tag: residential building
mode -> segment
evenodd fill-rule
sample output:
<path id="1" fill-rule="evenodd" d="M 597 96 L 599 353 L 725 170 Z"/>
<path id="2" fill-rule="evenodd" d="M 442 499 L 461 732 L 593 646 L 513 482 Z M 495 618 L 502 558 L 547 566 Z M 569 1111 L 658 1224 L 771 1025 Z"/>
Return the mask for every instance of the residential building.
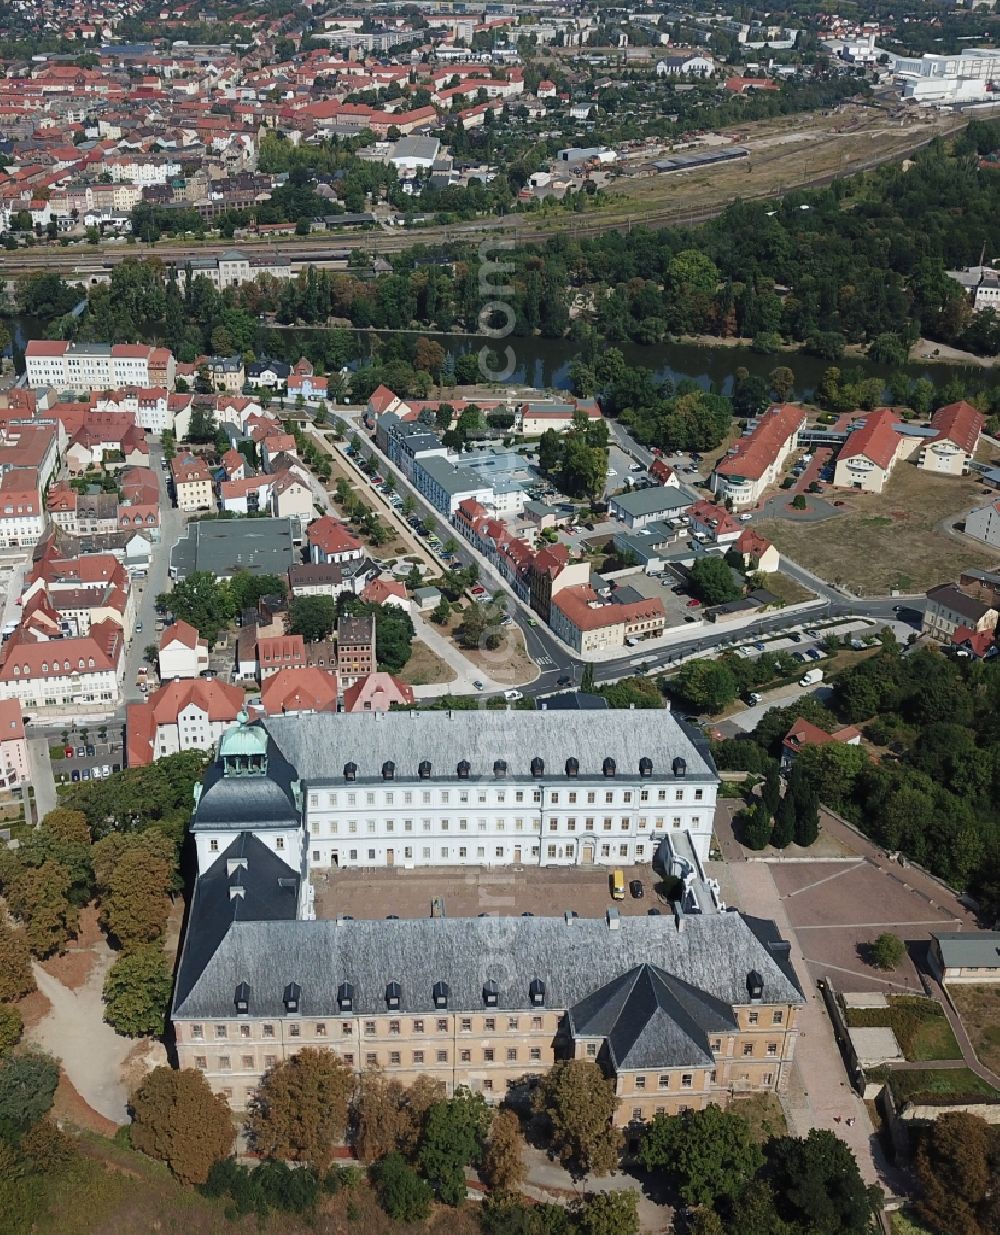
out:
<path id="1" fill-rule="evenodd" d="M 353 561 L 361 561 L 364 557 L 364 549 L 361 542 L 349 531 L 345 524 L 331 516 L 325 515 L 311 523 L 306 531 L 306 536 L 311 563 L 321 565 L 342 564 Z"/>
<path id="2" fill-rule="evenodd" d="M 931 426 L 935 431 L 935 436 L 927 441 L 921 449 L 917 461 L 917 466 L 924 470 L 955 476 L 967 475 L 976 451 L 985 422 L 983 415 L 969 403 L 962 401 L 939 408 L 932 417 Z"/>
<path id="3" fill-rule="evenodd" d="M 705 500 L 701 500 L 692 504 L 687 511 L 691 531 L 695 536 L 719 545 L 733 544 L 739 537 L 744 526 L 724 508 Z"/>
<path id="4" fill-rule="evenodd" d="M 377 670 L 376 641 L 376 617 L 372 614 L 362 615 L 344 615 L 337 622 L 337 675 L 342 688 L 346 688 Z"/>
<path id="5" fill-rule="evenodd" d="M 409 613 L 411 608 L 406 586 L 401 580 L 384 577 L 377 577 L 367 583 L 360 594 L 362 600 L 367 603 L 382 605 L 392 605 Z"/>
<path id="6" fill-rule="evenodd" d="M 852 725 L 843 726 L 831 732 L 827 732 L 802 717 L 798 717 L 782 741 L 781 764 L 783 769 L 789 768 L 796 757 L 803 749 L 835 743 L 850 745 L 860 745 L 862 732 Z"/>
<path id="7" fill-rule="evenodd" d="M 132 386 L 145 388 L 162 385 L 172 390 L 175 376 L 175 359 L 169 350 L 140 344 L 69 343 L 64 341 L 30 340 L 25 349 L 27 385 L 32 389 L 52 387 L 80 391 L 116 390 Z"/>
<path id="8" fill-rule="evenodd" d="M 320 712 L 335 712 L 337 708 L 337 679 L 334 673 L 310 666 L 280 669 L 262 680 L 261 700 L 265 715 L 272 716 Z"/>
<path id="9" fill-rule="evenodd" d="M 298 469 L 281 470 L 271 477 L 273 483 L 271 489 L 271 512 L 275 517 L 295 519 L 305 523 L 313 516 L 314 510 L 313 492 Z"/>
<path id="10" fill-rule="evenodd" d="M 179 510 L 189 513 L 216 509 L 213 477 L 207 463 L 202 459 L 189 453 L 176 455 L 171 461 L 170 466 L 176 503 Z"/>
<path id="11" fill-rule="evenodd" d="M 242 392 L 245 381 L 244 361 L 241 355 L 236 354 L 232 356 L 208 356 L 203 359 L 199 368 L 204 368 L 207 380 L 215 391 L 225 391 L 238 394 Z"/>
<path id="12" fill-rule="evenodd" d="M 586 653 L 631 646 L 639 641 L 658 637 L 666 627 L 666 616 L 660 598 L 647 599 L 627 586 L 617 588 L 608 599 L 602 599 L 589 584 L 562 589 L 552 599 L 550 622 L 553 632 L 577 652 Z"/>
<path id="13" fill-rule="evenodd" d="M 45 516 L 40 489 L 38 473 L 32 469 L 22 471 L 14 470 L 5 472 L 0 479 L 0 548 L 32 547 L 38 543 L 45 529 Z"/>
<path id="14" fill-rule="evenodd" d="M 795 404 L 780 404 L 771 406 L 717 463 L 710 478 L 711 488 L 716 497 L 737 510 L 756 505 L 769 487 L 777 483 L 786 459 L 798 448 L 800 431 L 807 419 L 802 407 Z"/>
<path id="15" fill-rule="evenodd" d="M 326 595 L 335 597 L 345 592 L 359 595 L 368 579 L 381 568 L 369 559 L 363 559 L 346 563 L 325 565 L 309 563 L 294 565 L 288 569 L 289 587 L 293 596 L 314 595 Z"/>
<path id="16" fill-rule="evenodd" d="M 742 557 L 744 570 L 772 573 L 779 571 L 781 561 L 779 552 L 773 544 L 753 528 L 745 527 L 733 544 L 732 549 Z"/>
<path id="17" fill-rule="evenodd" d="M 970 511 L 965 518 L 965 533 L 982 541 L 993 547 L 1000 546 L 1000 500 L 994 499 L 981 506 Z"/>
<path id="18" fill-rule="evenodd" d="M 262 684 L 270 677 L 282 670 L 305 668 L 307 662 L 305 644 L 302 635 L 279 635 L 257 638 L 257 677 Z"/>
<path id="19" fill-rule="evenodd" d="M 209 668 L 208 642 L 200 636 L 198 630 L 187 622 L 179 620 L 163 630 L 159 638 L 158 661 L 159 675 L 162 681 L 197 678 Z"/>
<path id="20" fill-rule="evenodd" d="M 993 605 L 969 595 L 953 584 L 943 584 L 928 591 L 921 632 L 940 642 L 951 643 L 956 632 L 961 626 L 975 632 L 996 630 L 999 612 Z"/>
<path id="21" fill-rule="evenodd" d="M 664 57 L 656 62 L 656 72 L 658 76 L 683 76 L 705 78 L 712 77 L 717 69 L 713 60 L 699 54 L 685 53 L 681 52 Z"/>
<path id="22" fill-rule="evenodd" d="M 388 712 L 392 705 L 409 706 L 414 702 L 413 688 L 398 678 L 386 672 L 377 671 L 358 679 L 342 692 L 342 710 L 346 712 Z"/>
<path id="23" fill-rule="evenodd" d="M 21 704 L 16 698 L 0 699 L 0 788 L 12 788 L 31 780 L 31 776 Z"/>
<path id="24" fill-rule="evenodd" d="M 902 451 L 903 439 L 894 426 L 898 417 L 890 408 L 881 408 L 867 414 L 863 424 L 852 432 L 838 455 L 834 476 L 834 486 L 852 488 L 877 494 L 882 492 Z"/>
<path id="25" fill-rule="evenodd" d="M 106 705 L 110 710 L 120 701 L 124 661 L 125 634 L 120 624 L 107 620 L 91 625 L 87 635 L 37 640 L 22 624 L 3 646 L 0 667 L 0 699 L 17 699 L 28 713 L 49 712 L 84 705 Z"/>
<path id="26" fill-rule="evenodd" d="M 143 766 L 180 751 L 194 749 L 209 750 L 235 721 L 244 705 L 244 693 L 241 688 L 218 680 L 173 680 L 152 692 L 146 701 L 127 705 L 126 711 L 127 758 L 129 766 Z"/>
<path id="27" fill-rule="evenodd" d="M 570 561 L 568 546 L 560 542 L 543 548 L 536 553 L 529 555 L 528 576 L 530 606 L 548 624 L 551 620 L 553 598 L 568 588 L 589 586 L 591 570 L 589 560 Z"/>

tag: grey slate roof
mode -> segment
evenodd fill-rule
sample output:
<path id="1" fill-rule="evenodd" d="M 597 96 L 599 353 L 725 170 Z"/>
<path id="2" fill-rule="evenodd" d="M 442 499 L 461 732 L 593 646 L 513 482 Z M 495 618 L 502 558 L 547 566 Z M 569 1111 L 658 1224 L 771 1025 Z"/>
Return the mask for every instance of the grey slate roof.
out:
<path id="1" fill-rule="evenodd" d="M 686 780 L 716 780 L 716 772 L 705 747 L 696 746 L 688 730 L 669 712 L 609 711 L 562 712 L 557 726 L 543 711 L 425 711 L 313 715 L 305 725 L 296 717 L 272 717 L 265 722 L 274 742 L 301 779 L 310 783 L 343 783 L 343 769 L 348 762 L 357 764 L 357 781 L 380 780 L 383 762 L 395 762 L 397 780 L 415 776 L 419 762 L 429 760 L 433 779 L 456 778 L 458 761 L 469 760 L 472 778 L 492 777 L 495 760 L 506 760 L 510 779 L 529 779 L 531 759 L 543 759 L 545 779 L 564 778 L 566 762 L 571 756 L 579 761 L 579 778 L 602 777 L 605 757 L 613 757 L 621 773 L 636 777 L 641 757 L 652 760 L 653 776 L 671 775 L 675 757 L 686 761 Z"/>
<path id="2" fill-rule="evenodd" d="M 224 776 L 221 761 L 215 760 L 206 773 L 191 824 L 192 831 L 231 829 L 238 831 L 268 828 L 285 828 L 299 826 L 301 819 L 293 788 L 297 776 L 273 742 L 268 740 L 268 770 L 266 775 Z"/>
<path id="3" fill-rule="evenodd" d="M 617 495 L 610 500 L 613 505 L 632 517 L 647 515 L 656 512 L 679 512 L 692 505 L 692 498 L 678 488 L 667 486 L 654 486 Z"/>
<path id="4" fill-rule="evenodd" d="M 545 1007 L 568 1010 L 638 966 L 652 965 L 702 993 L 697 998 L 674 982 L 671 993 L 676 1014 L 709 1018 L 718 1000 L 727 1005 L 748 1004 L 747 975 L 754 969 L 763 977 L 763 1002 L 801 1003 L 801 991 L 756 932 L 753 921 L 733 912 L 684 919 L 680 932 L 672 917 L 623 917 L 612 931 L 604 919 L 505 918 L 327 921 L 236 921 L 193 981 L 178 989 L 174 1016 L 186 1019 L 234 1017 L 234 992 L 239 982 L 249 983 L 251 1016 L 282 1016 L 284 987 L 293 980 L 302 987 L 301 1012 L 307 1016 L 336 1016 L 338 986 L 345 981 L 353 985 L 355 1014 L 385 1013 L 388 982 L 400 983 L 402 1013 L 433 1013 L 433 985 L 441 980 L 449 984 L 449 1010 L 476 1010 L 484 1007 L 483 986 L 489 979 L 498 984 L 497 1009 L 530 1011 L 529 984 L 536 978 L 545 982 Z M 652 1049 L 653 1037 L 636 1050 Z"/>
<path id="5" fill-rule="evenodd" d="M 669 1059 L 674 1065 L 712 1066 L 713 1060 L 708 1041 L 709 1033 L 732 1032 L 738 1026 L 731 1006 L 652 964 L 642 963 L 586 998 L 569 1011 L 570 1025 L 575 1036 L 596 1036 L 607 1039 L 610 1058 L 616 1070 L 654 1067 Z"/>
<path id="6" fill-rule="evenodd" d="M 207 966 L 233 923 L 253 921 L 294 921 L 298 902 L 299 875 L 251 833 L 242 832 L 198 880 L 192 902 L 174 993 L 174 1004 L 182 1002 Z M 229 875 L 228 866 L 230 859 L 241 860 L 246 864 Z M 241 887 L 243 895 L 230 896 L 231 887 Z"/>
<path id="7" fill-rule="evenodd" d="M 204 519 L 189 524 L 183 537 L 178 540 L 171 551 L 170 567 L 173 574 L 183 578 L 196 571 L 208 571 L 217 577 L 228 578 L 240 569 L 253 574 L 285 574 L 298 558 L 293 541 L 292 521 L 286 518 L 250 519 Z"/>

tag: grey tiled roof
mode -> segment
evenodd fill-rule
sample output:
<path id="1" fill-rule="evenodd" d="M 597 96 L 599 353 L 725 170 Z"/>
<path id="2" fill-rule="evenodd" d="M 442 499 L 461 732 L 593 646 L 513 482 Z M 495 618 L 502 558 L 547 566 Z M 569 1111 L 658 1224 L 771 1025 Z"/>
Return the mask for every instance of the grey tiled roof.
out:
<path id="1" fill-rule="evenodd" d="M 545 1007 L 567 1010 L 638 966 L 650 964 L 704 993 L 708 999 L 685 995 L 687 1013 L 695 1002 L 702 1017 L 714 999 L 727 1005 L 748 1003 L 747 976 L 754 969 L 763 977 L 763 1002 L 802 1002 L 799 988 L 757 933 L 755 923 L 734 912 L 681 919 L 685 928 L 679 932 L 672 917 L 624 917 L 612 931 L 604 919 L 520 918 L 235 922 L 205 965 L 203 971 L 176 1000 L 175 1016 L 187 1019 L 233 1017 L 235 986 L 244 981 L 251 987 L 250 1015 L 281 1017 L 283 989 L 292 981 L 302 986 L 301 1012 L 307 1016 L 336 1016 L 338 986 L 346 981 L 354 987 L 354 1011 L 363 1014 L 385 1013 L 387 983 L 397 981 L 402 988 L 401 1013 L 434 1013 L 433 985 L 440 980 L 449 984 L 449 1009 L 482 1010 L 484 984 L 491 979 L 498 985 L 498 1009 L 530 1011 L 529 984 L 536 978 L 545 982 Z M 677 1007 L 679 983 L 671 991 Z"/>
<path id="2" fill-rule="evenodd" d="M 709 1033 L 730 1032 L 738 1026 L 730 1003 L 722 1001 L 652 964 L 643 963 L 586 998 L 570 1010 L 570 1024 L 575 1035 L 606 1037 L 612 1063 L 616 1069 L 636 1069 L 656 1066 L 669 1059 L 675 1065 L 712 1066 L 713 1060 L 708 1041 Z"/>
<path id="3" fill-rule="evenodd" d="M 506 760 L 511 779 L 528 779 L 533 757 L 544 760 L 546 778 L 564 777 L 567 758 L 577 758 L 580 778 L 601 776 L 605 757 L 613 757 L 621 774 L 637 777 L 640 758 L 652 760 L 654 776 L 670 775 L 675 757 L 685 760 L 687 780 L 716 780 L 716 772 L 705 749 L 699 749 L 671 712 L 628 710 L 561 712 L 557 724 L 544 711 L 463 711 L 315 714 L 305 724 L 297 717 L 275 717 L 265 721 L 274 741 L 301 779 L 310 783 L 342 781 L 345 764 L 356 763 L 358 780 L 380 779 L 383 762 L 393 761 L 398 779 L 415 777 L 419 761 L 430 761 L 432 778 L 455 778 L 459 760 L 471 763 L 471 778 L 491 777 L 495 760 Z"/>
<path id="4" fill-rule="evenodd" d="M 206 773 L 191 824 L 192 831 L 215 831 L 227 829 L 252 831 L 256 828 L 297 826 L 300 822 L 300 812 L 295 801 L 293 785 L 297 777 L 273 742 L 268 741 L 268 771 L 266 776 L 224 776 L 221 761 L 215 760 Z"/>

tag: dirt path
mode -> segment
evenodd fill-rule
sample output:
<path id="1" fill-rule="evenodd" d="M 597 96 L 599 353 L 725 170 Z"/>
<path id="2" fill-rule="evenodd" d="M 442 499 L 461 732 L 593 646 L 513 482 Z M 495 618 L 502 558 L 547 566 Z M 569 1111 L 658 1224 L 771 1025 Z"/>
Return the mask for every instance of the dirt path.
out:
<path id="1" fill-rule="evenodd" d="M 133 1045 L 130 1040 L 118 1036 L 103 1020 L 102 990 L 105 976 L 114 959 L 114 954 L 102 942 L 97 960 L 86 982 L 76 990 L 70 989 L 37 964 L 32 967 L 38 988 L 50 1003 L 50 1010 L 30 1032 L 31 1040 L 60 1059 L 69 1081 L 86 1103 L 101 1115 L 117 1124 L 126 1122 L 126 1092 L 121 1080 L 122 1066 Z"/>

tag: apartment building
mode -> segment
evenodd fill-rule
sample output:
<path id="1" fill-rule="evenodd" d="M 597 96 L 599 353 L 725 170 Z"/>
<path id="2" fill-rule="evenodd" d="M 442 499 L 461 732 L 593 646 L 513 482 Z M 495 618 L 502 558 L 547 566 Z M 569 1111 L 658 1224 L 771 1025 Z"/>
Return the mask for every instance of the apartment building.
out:
<path id="1" fill-rule="evenodd" d="M 463 777 L 411 775 L 409 756 L 430 753 L 428 742 L 447 741 L 449 759 L 467 738 L 481 743 L 480 756 L 503 750 L 515 772 L 509 786 L 576 783 L 577 774 L 521 777 L 520 752 L 543 748 L 536 760 L 563 754 L 582 733 L 559 745 L 545 713 L 479 714 L 475 726 L 465 713 L 435 714 L 288 717 L 250 725 L 244 718 L 221 738 L 217 757 L 197 792 L 193 822 L 199 872 L 171 1010 L 180 1066 L 194 1068 L 237 1109 L 243 1109 L 267 1069 L 307 1045 L 331 1048 L 357 1073 L 377 1066 L 405 1084 L 424 1074 L 442 1080 L 448 1093 L 465 1084 L 492 1102 L 562 1058 L 592 1058 L 613 1078 L 619 1101 L 616 1122 L 623 1126 L 759 1090 L 783 1090 L 794 1053 L 802 992 L 775 926 L 705 903 L 700 913 L 625 917 L 486 917 L 315 921 L 309 871 L 319 864 L 312 850 L 329 786 L 364 795 L 369 784 L 402 798 Z M 658 761 L 679 748 L 698 759 L 686 734 L 665 751 L 640 736 L 634 713 L 599 716 L 601 750 L 612 740 L 652 752 Z M 386 775 L 385 753 L 408 759 L 403 784 Z M 329 773 L 353 749 L 366 751 L 363 765 L 345 764 L 346 778 Z M 495 779 L 488 766 L 467 787 L 471 795 Z M 339 741 L 344 729 L 357 733 L 358 748 Z M 698 877 L 692 851 L 684 883 Z M 567 712 L 559 725 L 573 728 L 575 716 Z M 669 783 L 687 778 L 674 766 Z M 498 727 L 508 715 L 517 731 Z M 582 782 L 598 783 L 587 767 Z"/>
<path id="2" fill-rule="evenodd" d="M 880 408 L 870 413 L 859 427 L 852 432 L 838 455 L 834 476 L 834 486 L 855 489 L 878 494 L 882 492 L 902 451 L 904 438 L 895 430 L 896 416 L 889 408 Z"/>
<path id="3" fill-rule="evenodd" d="M 110 620 L 92 624 L 86 636 L 36 640 L 21 626 L 3 647 L 3 659 L 0 665 L 0 699 L 17 699 L 25 711 L 32 713 L 76 706 L 102 704 L 116 706 L 120 699 L 124 664 L 125 635 L 121 626 Z"/>
<path id="4" fill-rule="evenodd" d="M 170 350 L 141 344 L 72 343 L 63 341 L 29 340 L 25 349 L 27 385 L 33 389 L 51 387 L 81 391 L 116 390 L 123 387 L 142 387 L 165 386 L 172 390 L 175 377 L 175 360 Z"/>
<path id="5" fill-rule="evenodd" d="M 554 633 L 577 652 L 587 653 L 630 646 L 639 641 L 662 635 L 667 618 L 660 598 L 646 598 L 626 585 L 618 588 L 609 598 L 603 598 L 588 584 L 563 589 L 553 596 L 549 620 Z"/>
<path id="6" fill-rule="evenodd" d="M 197 678 L 209 668 L 208 642 L 200 636 L 198 630 L 189 623 L 180 620 L 163 630 L 160 636 L 158 651 L 158 664 L 161 681 Z"/>
<path id="7" fill-rule="evenodd" d="M 312 523 L 307 527 L 306 536 L 310 561 L 314 564 L 321 565 L 342 564 L 352 561 L 361 561 L 364 557 L 364 549 L 361 543 L 340 520 L 326 514 Z"/>
<path id="8" fill-rule="evenodd" d="M 720 501 L 730 503 L 733 509 L 742 509 L 758 503 L 768 487 L 777 483 L 783 466 L 789 455 L 798 448 L 800 431 L 807 419 L 802 407 L 795 404 L 774 405 L 762 414 L 750 432 L 744 435 L 720 460 L 713 471 L 710 480 L 712 491 Z"/>
<path id="9" fill-rule="evenodd" d="M 143 766 L 180 751 L 193 749 L 210 750 L 235 721 L 244 705 L 244 694 L 241 688 L 216 680 L 172 680 L 153 692 L 145 702 L 128 704 L 126 711 L 127 755 L 129 766 Z"/>
<path id="10" fill-rule="evenodd" d="M 957 631 L 963 627 L 974 633 L 997 629 L 998 609 L 991 604 L 968 594 L 953 584 L 945 584 L 928 590 L 921 631 L 939 642 L 951 643 Z"/>
<path id="11" fill-rule="evenodd" d="M 31 780 L 31 776 L 24 725 L 24 721 L 20 704 L 17 699 L 7 699 L 0 702 L 0 788 L 10 788 Z"/>
<path id="12" fill-rule="evenodd" d="M 210 469 L 205 461 L 189 453 L 178 455 L 171 461 L 170 466 L 175 495 L 176 505 L 181 511 L 190 512 L 214 510 L 216 506 L 213 478 Z"/>
<path id="13" fill-rule="evenodd" d="M 338 678 L 342 688 L 350 686 L 377 670 L 376 642 L 376 619 L 373 614 L 363 615 L 345 615 L 338 619 L 336 661 Z"/>
<path id="14" fill-rule="evenodd" d="M 45 512 L 43 506 L 38 473 L 32 469 L 8 471 L 0 477 L 0 548 L 34 547 L 41 538 L 45 527 Z"/>
<path id="15" fill-rule="evenodd" d="M 936 434 L 922 446 L 916 464 L 923 470 L 947 475 L 958 476 L 968 475 L 985 423 L 985 417 L 974 407 L 963 400 L 940 408 L 932 415 L 931 426 Z"/>

